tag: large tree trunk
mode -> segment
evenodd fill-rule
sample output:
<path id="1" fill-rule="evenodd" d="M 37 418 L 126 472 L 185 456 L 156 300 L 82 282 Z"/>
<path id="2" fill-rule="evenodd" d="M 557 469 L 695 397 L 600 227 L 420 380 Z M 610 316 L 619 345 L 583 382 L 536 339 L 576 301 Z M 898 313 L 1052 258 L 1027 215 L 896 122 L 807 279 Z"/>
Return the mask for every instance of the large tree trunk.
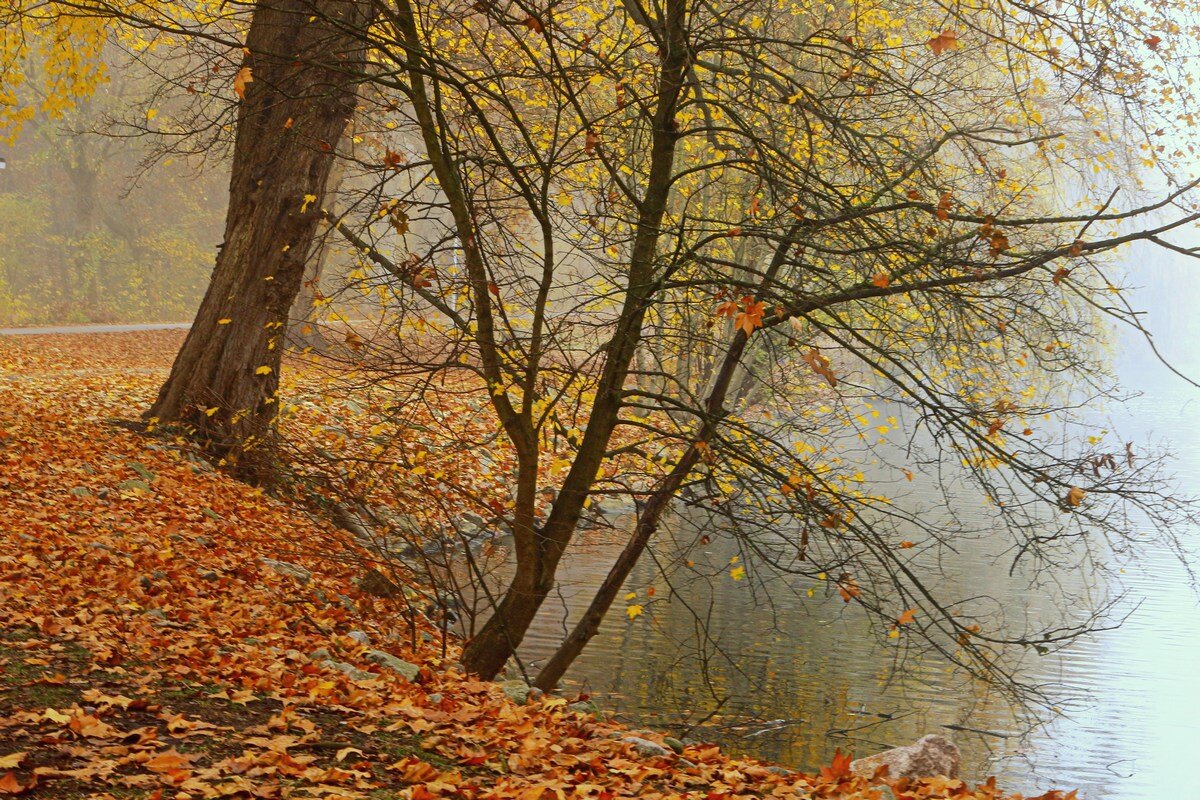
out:
<path id="1" fill-rule="evenodd" d="M 371 4 L 365 0 L 273 0 L 256 5 L 247 38 L 245 63 L 251 74 L 239 111 L 225 236 L 207 293 L 170 373 L 147 417 L 184 426 L 210 456 L 223 462 L 233 473 L 250 480 L 263 479 L 270 468 L 270 440 L 274 427 L 281 356 L 289 311 L 299 291 L 318 226 L 335 148 L 353 112 L 366 54 L 355 32 L 365 29 Z"/>

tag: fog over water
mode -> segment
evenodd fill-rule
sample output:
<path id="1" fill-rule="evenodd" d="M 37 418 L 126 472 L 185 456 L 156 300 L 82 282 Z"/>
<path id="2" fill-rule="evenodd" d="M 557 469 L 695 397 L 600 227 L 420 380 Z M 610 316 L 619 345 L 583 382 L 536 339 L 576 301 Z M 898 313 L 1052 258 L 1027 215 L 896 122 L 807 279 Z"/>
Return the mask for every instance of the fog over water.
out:
<path id="1" fill-rule="evenodd" d="M 693 736 L 719 740 L 736 751 L 809 769 L 829 761 L 836 747 L 862 755 L 934 732 L 950 735 L 964 748 L 964 777 L 977 780 L 994 773 L 1004 789 L 1032 794 L 1051 788 L 1079 788 L 1091 800 L 1147 800 L 1194 781 L 1194 757 L 1200 750 L 1200 604 L 1177 554 L 1149 548 L 1110 563 L 1111 580 L 1074 572 L 1062 576 L 1062 593 L 1086 598 L 1125 594 L 1114 613 L 1124 624 L 1073 643 L 1063 654 L 1025 659 L 1026 677 L 1061 699 L 1059 716 L 1029 733 L 1002 700 L 952 672 L 936 657 L 910 656 L 899 663 L 892 648 L 828 587 L 798 579 L 772 587 L 770 605 L 743 582 L 723 581 L 692 585 L 667 602 L 655 563 L 668 565 L 680 555 L 673 541 L 691 541 L 694 533 L 677 520 L 674 535 L 666 535 L 626 585 L 632 591 L 659 586 L 652 617 L 629 622 L 617 607 L 571 674 L 571 688 L 591 693 L 629 722 L 679 732 L 715 713 Z M 1177 458 L 1173 467 L 1180 494 L 1200 494 L 1200 392 L 1159 364 L 1140 335 L 1126 329 L 1118 337 L 1115 366 L 1124 384 L 1142 395 L 1089 413 L 1097 425 L 1140 447 L 1167 444 Z M 1162 353 L 1184 372 L 1200 376 L 1200 356 L 1192 350 L 1200 332 L 1200 293 L 1194 286 L 1195 265 L 1183 257 L 1145 248 L 1124 254 L 1136 264 L 1134 304 L 1149 311 L 1146 320 Z M 958 556 L 940 561 L 948 582 L 992 594 L 1008 615 L 1057 613 L 1051 602 L 1019 580 L 999 580 L 1009 561 L 985 535 L 958 543 Z M 596 533 L 577 544 L 581 558 L 564 560 L 561 599 L 544 610 L 522 651 L 534 663 L 549 654 L 564 635 L 564 608 L 579 610 L 620 549 Z M 986 531 L 990 519 L 987 505 L 965 497 L 955 513 L 967 527 Z M 933 514 L 944 501 L 935 486 L 917 483 L 904 501 Z M 734 546 L 716 535 L 705 555 L 714 565 L 728 561 Z M 1200 530 L 1175 531 L 1185 547 L 1200 552 Z M 707 624 L 708 646 L 697 645 L 698 618 Z"/>

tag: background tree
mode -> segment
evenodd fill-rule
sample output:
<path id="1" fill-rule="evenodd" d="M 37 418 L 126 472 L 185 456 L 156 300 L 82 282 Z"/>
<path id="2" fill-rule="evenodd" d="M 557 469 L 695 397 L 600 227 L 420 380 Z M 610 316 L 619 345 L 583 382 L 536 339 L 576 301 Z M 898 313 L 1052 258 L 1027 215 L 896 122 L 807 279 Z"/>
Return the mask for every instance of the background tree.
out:
<path id="1" fill-rule="evenodd" d="M 222 170 L 199 173 L 185 160 L 157 160 L 150 134 L 170 117 L 169 107 L 153 108 L 145 101 L 157 79 L 152 70 L 113 47 L 104 54 L 113 78 L 56 116 L 40 109 L 24 123 L 24 135 L 7 150 L 8 169 L 0 176 L 0 203 L 6 223 L 0 235 L 0 321 L 10 325 L 76 322 L 113 322 L 178 321 L 189 316 L 202 294 L 210 268 L 209 259 L 223 211 Z M 38 95 L 37 84 L 24 87 L 20 94 Z"/>

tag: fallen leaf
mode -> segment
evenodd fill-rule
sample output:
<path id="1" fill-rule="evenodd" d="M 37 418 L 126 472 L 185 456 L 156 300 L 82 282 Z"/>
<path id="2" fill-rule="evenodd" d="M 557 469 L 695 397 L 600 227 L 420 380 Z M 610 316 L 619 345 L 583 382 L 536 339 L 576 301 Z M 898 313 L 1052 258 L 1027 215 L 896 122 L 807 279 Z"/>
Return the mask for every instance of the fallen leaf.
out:
<path id="1" fill-rule="evenodd" d="M 14 773 L 11 771 L 0 777 L 0 795 L 22 795 L 32 790 L 36 785 L 37 781 L 36 776 L 31 779 L 31 783 L 27 784 L 23 784 L 18 781 Z"/>
<path id="2" fill-rule="evenodd" d="M 340 750 L 336 754 L 336 759 L 339 763 L 343 761 L 352 754 L 356 754 L 361 756 L 365 756 L 365 753 L 360 749 L 352 747 L 347 747 Z"/>
<path id="3" fill-rule="evenodd" d="M 189 768 L 190 764 L 190 758 L 172 749 L 172 750 L 164 752 L 148 760 L 144 764 L 145 768 L 151 771 L 163 773 Z"/>

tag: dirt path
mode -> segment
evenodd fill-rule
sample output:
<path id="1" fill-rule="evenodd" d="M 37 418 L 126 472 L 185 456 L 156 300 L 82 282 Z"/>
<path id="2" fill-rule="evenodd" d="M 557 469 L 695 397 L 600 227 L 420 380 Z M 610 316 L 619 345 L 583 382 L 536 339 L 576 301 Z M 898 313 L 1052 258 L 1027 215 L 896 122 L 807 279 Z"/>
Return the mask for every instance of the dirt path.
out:
<path id="1" fill-rule="evenodd" d="M 190 328 L 191 323 L 149 323 L 145 324 L 60 326 L 46 327 L 11 328 L 0 328 L 0 335 L 12 336 L 25 335 L 62 335 L 102 333 L 121 333 L 141 331 L 168 330 L 185 330 Z"/>

